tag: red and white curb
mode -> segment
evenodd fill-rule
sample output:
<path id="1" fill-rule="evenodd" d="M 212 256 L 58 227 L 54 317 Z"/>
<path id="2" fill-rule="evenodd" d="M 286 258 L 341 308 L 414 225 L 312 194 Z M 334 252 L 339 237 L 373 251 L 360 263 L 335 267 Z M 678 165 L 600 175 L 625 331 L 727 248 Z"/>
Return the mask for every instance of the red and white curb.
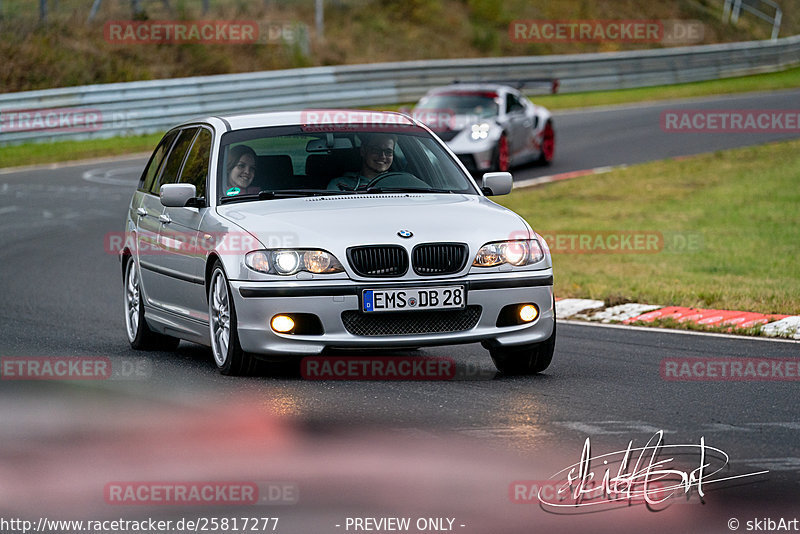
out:
<path id="1" fill-rule="evenodd" d="M 733 328 L 748 328 L 759 327 L 763 336 L 786 337 L 800 340 L 800 316 L 795 316 L 724 310 L 694 308 L 677 306 L 665 306 L 634 303 L 629 303 L 606 307 L 603 301 L 587 299 L 568 299 L 556 299 L 556 318 L 561 319 L 576 319 L 596 322 L 630 324 L 636 322 L 652 322 L 658 319 L 672 319 L 680 323 L 688 322 L 706 326 L 729 326 Z"/>
<path id="2" fill-rule="evenodd" d="M 588 299 L 557 299 L 556 314 L 557 319 L 573 319 L 604 323 L 619 323 L 627 325 L 636 322 L 652 322 L 658 319 L 672 319 L 680 323 L 689 322 L 707 326 L 729 326 L 733 328 L 745 328 L 760 327 L 762 335 L 774 337 L 785 337 L 800 340 L 800 316 L 793 316 L 724 310 L 706 309 L 633 303 L 629 303 L 607 307 L 603 301 Z M 624 164 L 568 172 L 513 182 L 513 188 L 518 189 L 590 175 L 602 174 L 626 168 Z M 695 156 L 678 156 L 673 160 L 689 159 Z"/>

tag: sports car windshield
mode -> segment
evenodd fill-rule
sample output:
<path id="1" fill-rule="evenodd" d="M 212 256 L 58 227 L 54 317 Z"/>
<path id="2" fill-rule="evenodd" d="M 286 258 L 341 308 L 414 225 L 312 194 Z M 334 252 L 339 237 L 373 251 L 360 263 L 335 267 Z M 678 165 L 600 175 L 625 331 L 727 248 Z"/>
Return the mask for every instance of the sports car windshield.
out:
<path id="1" fill-rule="evenodd" d="M 300 126 L 261 128 L 229 132 L 222 137 L 217 180 L 218 199 L 222 202 L 235 202 L 315 195 L 339 195 L 361 193 L 446 193 L 479 194 L 474 182 L 461 169 L 450 155 L 423 129 L 416 127 L 391 131 L 360 131 L 349 128 L 308 128 L 306 132 Z"/>
<path id="2" fill-rule="evenodd" d="M 452 112 L 458 115 L 468 115 L 480 118 L 496 117 L 499 112 L 498 104 L 496 101 L 497 95 L 489 92 L 454 92 L 452 93 L 446 93 L 430 95 L 421 100 L 416 109 L 452 110 Z"/>

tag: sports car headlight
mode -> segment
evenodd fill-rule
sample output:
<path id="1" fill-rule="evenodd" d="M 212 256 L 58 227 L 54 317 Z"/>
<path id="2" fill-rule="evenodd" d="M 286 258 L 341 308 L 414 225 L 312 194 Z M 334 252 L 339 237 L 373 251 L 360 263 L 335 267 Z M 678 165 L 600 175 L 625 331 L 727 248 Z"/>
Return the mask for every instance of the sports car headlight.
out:
<path id="1" fill-rule="evenodd" d="M 302 271 L 306 271 L 316 274 L 328 274 L 340 272 L 344 270 L 341 264 L 333 254 L 323 250 L 306 250 L 284 249 L 282 250 L 261 250 L 248 253 L 245 257 L 245 263 L 249 268 L 258 272 L 271 274 L 290 275 Z"/>
<path id="2" fill-rule="evenodd" d="M 478 141 L 486 139 L 488 137 L 490 128 L 490 124 L 486 123 L 472 125 L 471 130 L 470 138 L 474 141 Z"/>
<path id="3" fill-rule="evenodd" d="M 501 265 L 507 263 L 516 266 L 521 266 L 533 264 L 542 260 L 545 256 L 542 247 L 536 239 L 522 240 L 506 241 L 486 244 L 479 250 L 473 263 L 473 266 L 480 267 L 489 267 Z"/>

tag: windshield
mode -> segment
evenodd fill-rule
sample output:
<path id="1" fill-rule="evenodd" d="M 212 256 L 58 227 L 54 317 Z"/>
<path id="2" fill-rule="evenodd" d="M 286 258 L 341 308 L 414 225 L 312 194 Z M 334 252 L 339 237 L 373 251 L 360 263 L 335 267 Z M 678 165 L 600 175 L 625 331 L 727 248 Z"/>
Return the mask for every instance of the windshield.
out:
<path id="1" fill-rule="evenodd" d="M 415 110 L 424 109 L 453 110 L 451 111 L 458 115 L 469 115 L 475 117 L 482 118 L 495 117 L 499 114 L 498 98 L 497 93 L 476 91 L 477 92 L 464 92 L 457 92 L 439 93 L 424 97 L 415 108 Z"/>
<path id="2" fill-rule="evenodd" d="M 263 128 L 229 132 L 222 137 L 218 170 L 217 191 L 221 202 L 260 200 L 294 196 L 394 192 L 480 194 L 471 178 L 465 174 L 448 153 L 424 130 L 417 128 L 400 132 L 347 131 L 303 131 L 300 126 Z"/>

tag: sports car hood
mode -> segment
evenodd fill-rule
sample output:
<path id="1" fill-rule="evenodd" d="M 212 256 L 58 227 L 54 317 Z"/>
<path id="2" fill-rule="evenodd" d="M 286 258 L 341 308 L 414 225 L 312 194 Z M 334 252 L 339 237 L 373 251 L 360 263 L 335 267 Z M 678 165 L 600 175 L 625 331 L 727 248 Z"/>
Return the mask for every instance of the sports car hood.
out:
<path id="1" fill-rule="evenodd" d="M 419 243 L 430 242 L 461 242 L 470 244 L 471 250 L 475 250 L 487 242 L 528 237 L 528 226 L 521 217 L 481 196 L 456 194 L 408 194 L 341 195 L 325 197 L 309 197 L 246 202 L 219 206 L 217 210 L 219 214 L 257 237 L 266 248 L 294 247 L 303 248 L 320 248 L 341 255 L 348 246 L 369 244 L 400 244 L 409 248 Z M 402 230 L 410 231 L 414 236 L 403 238 L 397 234 Z"/>

